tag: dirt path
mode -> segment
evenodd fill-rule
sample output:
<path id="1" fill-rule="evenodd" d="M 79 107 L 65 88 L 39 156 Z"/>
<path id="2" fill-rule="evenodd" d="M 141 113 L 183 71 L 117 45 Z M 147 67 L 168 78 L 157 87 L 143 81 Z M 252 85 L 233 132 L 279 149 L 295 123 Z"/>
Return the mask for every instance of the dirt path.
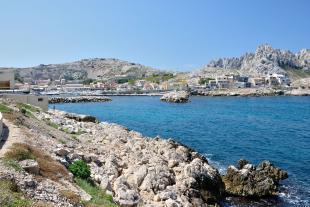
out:
<path id="1" fill-rule="evenodd" d="M 9 120 L 4 119 L 3 133 L 2 136 L 3 137 L 1 141 L 0 142 L 0 158 L 4 156 L 4 155 L 12 145 L 13 144 L 19 142 L 23 142 L 25 139 L 25 135 L 19 127 L 15 125 L 8 121 Z"/>

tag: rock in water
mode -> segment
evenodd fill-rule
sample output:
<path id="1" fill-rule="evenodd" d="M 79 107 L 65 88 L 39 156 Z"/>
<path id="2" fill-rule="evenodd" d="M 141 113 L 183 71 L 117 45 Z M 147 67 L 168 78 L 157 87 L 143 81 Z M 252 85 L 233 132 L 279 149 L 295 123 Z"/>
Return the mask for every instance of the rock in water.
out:
<path id="1" fill-rule="evenodd" d="M 188 93 L 185 91 L 179 91 L 177 92 L 170 92 L 163 95 L 160 99 L 160 100 L 168 102 L 181 103 L 183 103 L 188 102 L 189 98 L 189 93 Z"/>
<path id="2" fill-rule="evenodd" d="M 225 189 L 227 194 L 239 196 L 250 197 L 260 197 L 277 195 L 279 192 L 278 185 L 279 187 L 279 181 L 288 178 L 287 172 L 281 169 L 276 167 L 268 161 L 263 161 L 257 166 L 251 165 L 248 161 L 244 160 L 240 160 L 238 164 L 238 168 L 234 166 L 230 166 L 228 167 L 226 175 L 224 175 L 222 179 L 225 184 Z"/>

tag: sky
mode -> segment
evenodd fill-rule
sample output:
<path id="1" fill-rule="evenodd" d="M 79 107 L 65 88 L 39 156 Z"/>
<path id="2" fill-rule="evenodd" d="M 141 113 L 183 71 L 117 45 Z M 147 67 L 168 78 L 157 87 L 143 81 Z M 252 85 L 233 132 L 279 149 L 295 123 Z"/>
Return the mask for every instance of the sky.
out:
<path id="1" fill-rule="evenodd" d="M 257 46 L 264 43 L 270 44 L 274 47 L 291 50 L 295 52 L 303 48 L 310 48 L 310 0 L 304 0 L 26 0 L 0 0 L 0 67 L 25 67 L 43 64 L 70 62 L 84 58 L 116 58 L 138 63 L 157 68 L 183 71 L 196 69 L 206 64 L 213 58 L 239 56 L 247 52 L 254 52 Z"/>

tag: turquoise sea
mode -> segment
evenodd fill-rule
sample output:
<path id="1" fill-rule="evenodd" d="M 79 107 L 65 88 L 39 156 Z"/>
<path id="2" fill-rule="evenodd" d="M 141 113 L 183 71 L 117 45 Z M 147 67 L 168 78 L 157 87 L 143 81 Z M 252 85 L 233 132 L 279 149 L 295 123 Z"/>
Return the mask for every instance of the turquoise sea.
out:
<path id="1" fill-rule="evenodd" d="M 153 137 L 158 135 L 164 138 L 172 138 L 185 144 L 205 155 L 213 165 L 219 168 L 222 173 L 229 164 L 234 164 L 241 158 L 245 158 L 256 164 L 263 160 L 269 159 L 276 165 L 288 171 L 290 178 L 283 182 L 281 195 L 275 199 L 264 199 L 249 203 L 247 200 L 237 199 L 229 199 L 225 202 L 225 206 L 298 206 L 302 207 L 310 206 L 310 97 L 191 97 L 191 103 L 179 104 L 161 102 L 158 97 L 124 97 L 115 96 L 111 102 L 99 103 L 58 104 L 49 106 L 60 110 L 96 116 L 102 121 L 118 123 L 145 135 Z"/>

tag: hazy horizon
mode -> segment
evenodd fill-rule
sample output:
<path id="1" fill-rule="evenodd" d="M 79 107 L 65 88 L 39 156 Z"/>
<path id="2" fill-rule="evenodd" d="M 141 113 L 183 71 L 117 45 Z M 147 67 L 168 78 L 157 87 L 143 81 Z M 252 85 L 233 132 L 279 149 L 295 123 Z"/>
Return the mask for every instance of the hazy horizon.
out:
<path id="1" fill-rule="evenodd" d="M 296 52 L 304 48 L 310 48 L 309 38 L 310 34 L 309 22 L 310 14 L 307 10 L 310 6 L 310 2 L 305 0 L 294 1 L 268 0 L 254 1 L 250 4 L 245 0 L 231 1 L 227 0 L 213 1 L 209 0 L 183 1 L 145 1 L 141 0 L 129 1 L 105 1 L 93 0 L 89 1 L 75 0 L 64 1 L 56 0 L 52 2 L 45 0 L 41 1 L 31 0 L 26 2 L 13 0 L 5 2 L 0 1 L 0 23 L 2 32 L 0 34 L 0 67 L 32 67 L 41 64 L 61 64 L 89 58 L 114 58 L 144 65 L 163 70 L 171 70 L 188 71 L 198 69 L 214 58 L 227 57 L 238 57 L 247 52 L 254 52 L 257 46 L 263 44 L 270 44 L 275 48 L 289 50 Z"/>

